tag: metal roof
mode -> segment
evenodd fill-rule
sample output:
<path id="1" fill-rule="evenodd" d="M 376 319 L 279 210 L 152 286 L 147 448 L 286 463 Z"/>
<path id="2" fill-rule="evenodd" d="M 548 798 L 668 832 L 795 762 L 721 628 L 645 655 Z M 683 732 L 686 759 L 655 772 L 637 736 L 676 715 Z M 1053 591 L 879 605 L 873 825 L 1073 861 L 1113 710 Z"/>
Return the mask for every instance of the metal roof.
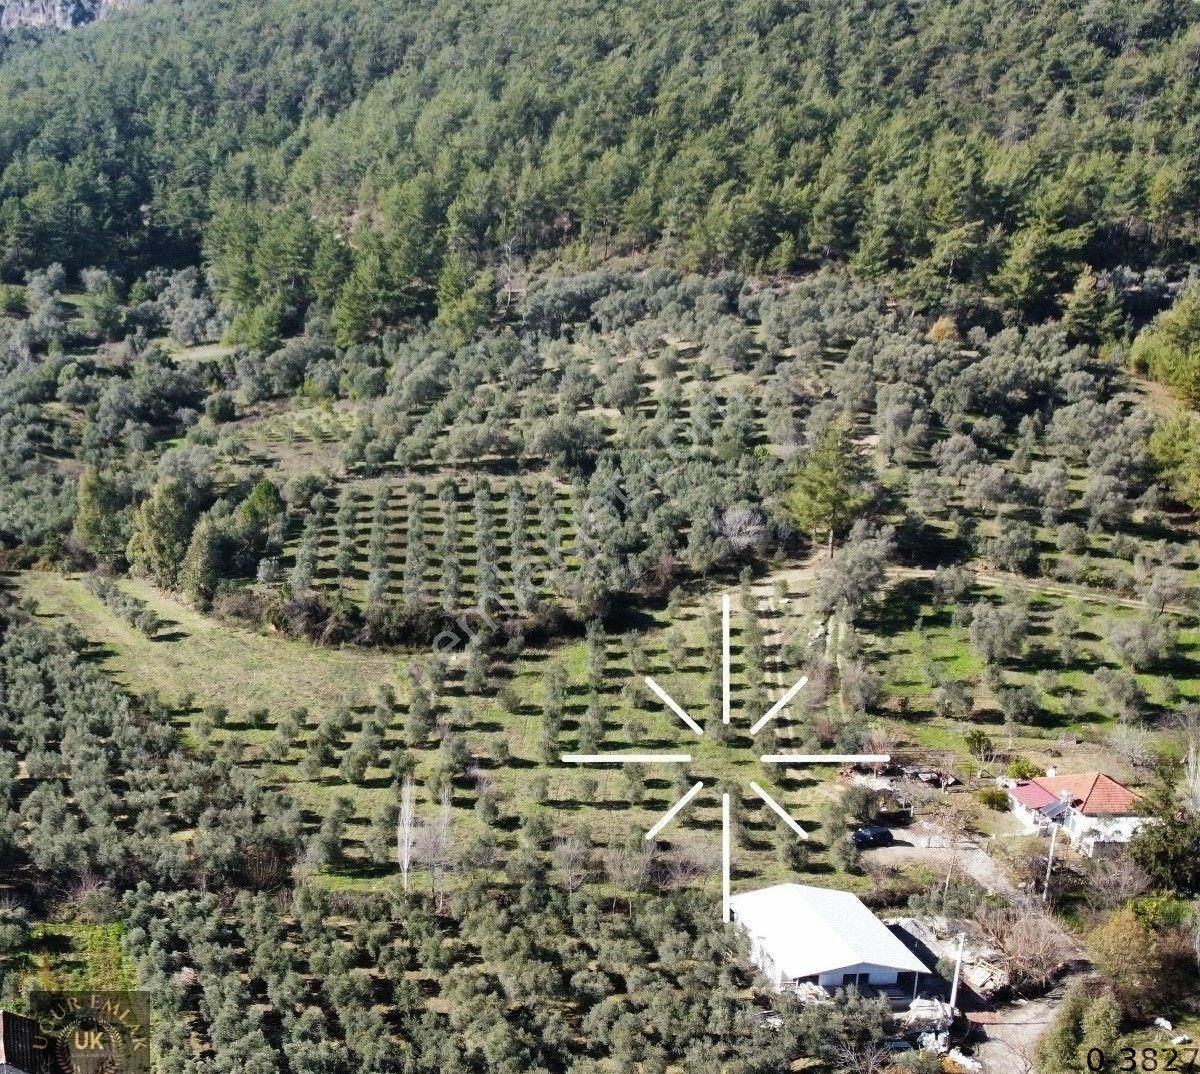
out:
<path id="1" fill-rule="evenodd" d="M 859 966 L 869 966 L 922 973 L 932 972 L 853 894 L 825 888 L 788 883 L 739 894 L 729 900 L 733 916 L 770 956 L 778 970 L 787 978 L 801 978 Z"/>

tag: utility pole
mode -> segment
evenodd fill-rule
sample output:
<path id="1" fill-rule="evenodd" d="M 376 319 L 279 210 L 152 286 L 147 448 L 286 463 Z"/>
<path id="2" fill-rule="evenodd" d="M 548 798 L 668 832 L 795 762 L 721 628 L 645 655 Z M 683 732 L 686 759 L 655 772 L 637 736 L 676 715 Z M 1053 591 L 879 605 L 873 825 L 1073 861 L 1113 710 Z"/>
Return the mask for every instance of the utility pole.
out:
<path id="1" fill-rule="evenodd" d="M 1056 823 L 1052 828 L 1052 836 L 1049 851 L 1042 897 L 1043 903 L 1047 902 L 1054 858 L 1057 835 L 1059 827 Z"/>
<path id="2" fill-rule="evenodd" d="M 956 1004 L 964 953 L 966 936 L 965 932 L 960 932 L 957 937 L 958 939 L 958 946 L 950 996 L 949 1005 L 952 1011 L 956 1008 Z"/>

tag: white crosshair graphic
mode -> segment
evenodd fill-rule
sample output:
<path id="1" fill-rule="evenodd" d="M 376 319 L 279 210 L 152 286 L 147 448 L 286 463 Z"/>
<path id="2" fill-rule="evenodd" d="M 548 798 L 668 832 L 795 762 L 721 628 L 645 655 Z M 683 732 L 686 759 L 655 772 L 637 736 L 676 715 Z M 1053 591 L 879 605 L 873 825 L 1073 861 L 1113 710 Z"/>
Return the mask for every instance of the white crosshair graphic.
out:
<path id="1" fill-rule="evenodd" d="M 598 753 L 594 754 L 562 754 L 561 761 L 573 764 L 687 764 L 693 760 L 689 753 Z M 778 753 L 761 755 L 760 763 L 767 764 L 798 766 L 857 763 L 878 764 L 890 762 L 890 755 L 872 754 L 799 754 Z M 731 650 L 730 637 L 731 599 L 726 593 L 722 601 L 722 722 L 727 725 L 731 723 Z M 730 795 L 724 792 L 721 797 L 722 813 L 722 912 L 724 921 L 730 921 L 731 854 Z M 662 816 L 645 835 L 646 840 L 653 840 L 706 786 L 702 780 L 692 785 Z M 807 683 L 807 677 L 802 676 L 751 726 L 750 735 L 756 735 L 787 706 Z M 656 696 L 698 736 L 703 736 L 703 729 L 651 676 L 645 676 L 645 683 Z M 749 787 L 800 838 L 807 839 L 808 834 L 765 789 L 751 779 Z"/>

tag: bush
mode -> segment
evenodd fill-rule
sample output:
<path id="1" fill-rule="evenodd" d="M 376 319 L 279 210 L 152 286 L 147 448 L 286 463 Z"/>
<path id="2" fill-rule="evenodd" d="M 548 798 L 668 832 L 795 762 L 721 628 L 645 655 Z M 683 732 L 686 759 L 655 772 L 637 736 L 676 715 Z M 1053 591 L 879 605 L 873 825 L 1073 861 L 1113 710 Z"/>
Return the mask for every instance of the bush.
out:
<path id="1" fill-rule="evenodd" d="M 879 793 L 865 786 L 854 785 L 847 789 L 841 798 L 840 807 L 846 816 L 862 822 L 869 823 L 874 822 L 880 814 L 880 798 Z"/>
<path id="2" fill-rule="evenodd" d="M 1017 573 L 1028 573 L 1036 562 L 1037 547 L 1035 534 L 1030 526 L 1023 522 L 1008 522 L 997 537 L 989 544 L 989 557 L 998 568 Z"/>
<path id="3" fill-rule="evenodd" d="M 1093 931 L 1088 941 L 1088 950 L 1096 969 L 1109 979 L 1117 1001 L 1126 1013 L 1136 1016 L 1148 1015 L 1168 996 L 1168 975 L 1167 952 L 1155 930 L 1138 918 L 1134 910 L 1127 908 L 1115 913 Z"/>
<path id="4" fill-rule="evenodd" d="M 215 424 L 231 421 L 236 417 L 236 410 L 233 399 L 228 392 L 222 390 L 214 393 L 205 400 L 205 414 Z"/>
<path id="5" fill-rule="evenodd" d="M 143 601 L 123 591 L 112 581 L 97 575 L 89 575 L 85 580 L 86 587 L 108 608 L 139 632 L 151 638 L 156 634 L 162 624 L 156 613 Z"/>
<path id="6" fill-rule="evenodd" d="M 1011 778 L 1019 780 L 1028 780 L 1043 774 L 1041 768 L 1025 757 L 1018 756 L 1011 759 L 1007 767 L 1007 773 Z"/>
<path id="7" fill-rule="evenodd" d="M 1132 620 L 1122 620 L 1113 624 L 1108 633 L 1108 641 L 1122 663 L 1137 670 L 1144 670 L 1162 661 L 1174 648 L 1176 641 L 1174 628 L 1161 615 L 1151 614 Z"/>
<path id="8" fill-rule="evenodd" d="M 832 851 L 833 860 L 838 867 L 848 873 L 857 874 L 862 872 L 862 854 L 858 847 L 846 837 L 842 837 L 835 842 Z"/>
<path id="9" fill-rule="evenodd" d="M 1000 812 L 1006 812 L 1009 808 L 1009 794 L 1002 788 L 994 785 L 978 788 L 977 797 L 981 804 L 990 809 Z"/>
<path id="10" fill-rule="evenodd" d="M 6 903 L 0 903 L 0 956 L 8 957 L 20 951 L 27 942 L 30 930 L 26 911 L 22 906 Z"/>
<path id="11" fill-rule="evenodd" d="M 1006 719 L 1022 725 L 1029 725 L 1039 722 L 1040 710 L 1036 694 L 1029 686 L 1022 686 L 1003 688 L 998 692 L 998 700 Z"/>

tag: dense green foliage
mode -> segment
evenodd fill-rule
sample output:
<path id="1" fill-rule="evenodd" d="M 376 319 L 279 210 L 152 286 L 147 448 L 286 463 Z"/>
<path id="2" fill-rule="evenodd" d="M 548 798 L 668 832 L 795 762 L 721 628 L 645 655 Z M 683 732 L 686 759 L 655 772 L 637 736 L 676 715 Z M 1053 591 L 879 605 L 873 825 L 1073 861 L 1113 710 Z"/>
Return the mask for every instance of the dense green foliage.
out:
<path id="1" fill-rule="evenodd" d="M 1159 315 L 1151 325 L 1139 335 L 1132 350 L 1131 358 L 1136 368 L 1171 386 L 1194 406 L 1200 405 L 1200 283 L 1193 283 L 1179 295 L 1170 309 Z"/>
<path id="2" fill-rule="evenodd" d="M 378 324 L 442 307 L 447 323 L 469 326 L 482 310 L 471 283 L 479 269 L 542 249 L 578 245 L 599 253 L 663 242 L 693 266 L 786 269 L 833 257 L 869 274 L 894 272 L 917 299 L 1043 315 L 1075 288 L 1071 305 L 1089 332 L 1091 277 L 1076 285 L 1084 264 L 1106 273 L 1099 295 L 1148 267 L 1172 268 L 1195 253 L 1199 30 L 1189 5 L 1169 0 L 1097 5 L 943 0 L 920 4 L 751 2 L 700 8 L 686 2 L 610 5 L 442 0 L 434 4 L 276 0 L 261 4 L 176 0 L 42 44 L 13 46 L 0 72 L 0 263 L 9 278 L 58 259 L 71 270 L 103 264 L 131 280 L 152 265 L 194 263 L 203 249 L 221 298 L 237 305 L 236 333 L 261 345 L 299 322 L 311 301 L 333 309 L 339 342 L 353 342 Z"/>

